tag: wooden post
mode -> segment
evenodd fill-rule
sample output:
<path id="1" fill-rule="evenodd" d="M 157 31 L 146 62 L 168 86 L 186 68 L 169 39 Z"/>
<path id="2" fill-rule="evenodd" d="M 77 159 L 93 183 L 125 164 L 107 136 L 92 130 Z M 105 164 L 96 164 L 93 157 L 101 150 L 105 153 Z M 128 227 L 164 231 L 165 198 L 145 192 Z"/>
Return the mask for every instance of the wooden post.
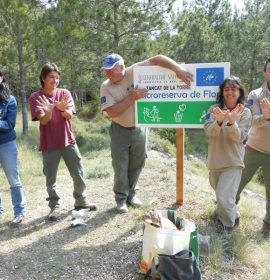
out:
<path id="1" fill-rule="evenodd" d="M 177 152 L 176 157 L 177 171 L 176 169 L 177 174 L 176 183 L 177 183 L 176 190 L 176 204 L 181 205 L 183 204 L 184 196 L 183 192 L 184 186 L 184 141 L 185 133 L 184 128 L 177 128 L 176 131 L 176 146 Z"/>

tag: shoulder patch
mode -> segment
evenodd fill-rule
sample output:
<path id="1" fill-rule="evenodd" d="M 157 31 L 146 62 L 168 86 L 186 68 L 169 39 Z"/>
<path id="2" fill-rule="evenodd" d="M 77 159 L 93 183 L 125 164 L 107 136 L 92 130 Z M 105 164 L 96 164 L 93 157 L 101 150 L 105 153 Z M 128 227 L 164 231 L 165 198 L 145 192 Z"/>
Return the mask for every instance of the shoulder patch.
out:
<path id="1" fill-rule="evenodd" d="M 210 119 L 210 115 L 212 114 L 208 113 L 207 113 L 205 117 L 205 120 L 209 120 Z"/>
<path id="2" fill-rule="evenodd" d="M 248 100 L 246 105 L 248 106 L 252 106 L 254 102 L 253 103 L 253 99 L 250 99 Z"/>
<path id="3" fill-rule="evenodd" d="M 102 96 L 101 99 L 101 105 L 102 105 L 106 104 L 107 100 L 106 102 L 106 96 Z"/>

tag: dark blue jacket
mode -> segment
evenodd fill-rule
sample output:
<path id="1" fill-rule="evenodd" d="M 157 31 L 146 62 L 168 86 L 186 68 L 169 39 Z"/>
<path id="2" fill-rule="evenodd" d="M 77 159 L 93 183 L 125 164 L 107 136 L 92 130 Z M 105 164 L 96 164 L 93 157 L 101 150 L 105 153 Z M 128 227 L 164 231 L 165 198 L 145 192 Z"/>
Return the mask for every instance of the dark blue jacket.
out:
<path id="1" fill-rule="evenodd" d="M 16 133 L 14 129 L 16 121 L 17 111 L 17 104 L 16 100 L 14 96 L 10 95 L 7 101 L 1 102 L 0 103 L 0 145 L 16 139 Z"/>

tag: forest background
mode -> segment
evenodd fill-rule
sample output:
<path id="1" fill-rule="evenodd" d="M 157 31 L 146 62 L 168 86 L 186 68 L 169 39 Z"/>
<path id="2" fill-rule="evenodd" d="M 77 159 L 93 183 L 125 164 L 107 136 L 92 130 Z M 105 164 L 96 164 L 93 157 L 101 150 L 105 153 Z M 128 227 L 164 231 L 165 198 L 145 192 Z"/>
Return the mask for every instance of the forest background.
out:
<path id="1" fill-rule="evenodd" d="M 80 116 L 92 118 L 99 112 L 99 87 L 104 78 L 101 68 L 103 57 L 112 52 L 116 52 L 125 57 L 126 66 L 157 54 L 164 54 L 179 62 L 192 63 L 223 62 L 227 61 L 231 63 L 231 73 L 241 78 L 247 91 L 260 86 L 263 80 L 263 65 L 270 52 L 269 39 L 270 1 L 264 0 L 244 1 L 244 6 L 241 10 L 232 8 L 229 0 L 209 0 L 183 1 L 182 8 L 175 10 L 172 6 L 178 3 L 174 0 L 76 0 L 0 0 L 0 20 L 1 24 L 0 35 L 0 68 L 5 74 L 20 105 L 23 123 L 22 134 L 28 134 L 28 99 L 31 92 L 39 89 L 39 75 L 42 65 L 49 61 L 54 62 L 61 68 L 61 87 L 67 88 L 71 91 L 76 102 Z"/>
<path id="2" fill-rule="evenodd" d="M 243 10 L 232 9 L 228 0 L 207 0 L 183 1 L 183 8 L 174 10 L 175 0 L 61 0 L 57 1 L 11 0 L 0 0 L 0 68 L 5 74 L 12 90 L 18 101 L 20 110 L 17 123 L 20 174 L 24 184 L 28 205 L 28 213 L 21 228 L 15 230 L 8 225 L 13 214 L 6 179 L 0 169 L 1 194 L 6 211 L 0 224 L 0 279 L 39 279 L 143 279 L 137 272 L 142 243 L 142 218 L 145 211 L 170 205 L 175 201 L 175 159 L 167 154 L 175 154 L 175 147 L 169 143 L 175 141 L 175 129 L 166 129 L 150 130 L 149 143 L 149 157 L 141 177 L 141 198 L 147 205 L 140 210 L 133 209 L 124 217 L 116 214 L 112 189 L 113 175 L 110 157 L 108 129 L 109 121 L 100 114 L 99 87 L 104 78 L 101 68 L 103 57 L 112 52 L 121 53 L 128 65 L 160 53 L 184 63 L 231 62 L 231 73 L 241 77 L 247 93 L 263 83 L 263 63 L 270 54 L 270 0 L 244 1 Z M 72 188 L 65 187 L 72 184 L 64 164 L 60 164 L 58 177 L 64 210 L 59 222 L 52 225 L 46 222 L 47 210 L 45 199 L 46 194 L 41 155 L 37 153 L 38 141 L 38 124 L 29 120 L 28 98 L 33 91 L 40 89 L 39 76 L 42 65 L 48 61 L 55 62 L 62 71 L 60 85 L 70 90 L 77 105 L 78 117 L 73 119 L 73 123 L 77 142 L 82 152 L 89 197 L 99 205 L 99 211 L 92 214 L 85 227 L 79 227 L 74 231 L 69 231 L 70 211 L 73 207 Z M 207 171 L 204 160 L 200 161 L 185 161 L 185 204 L 180 208 L 176 208 L 178 213 L 196 221 L 202 234 L 211 236 L 211 255 L 200 259 L 203 278 L 209 280 L 244 280 L 251 279 L 270 280 L 269 258 L 269 242 L 262 238 L 260 230 L 264 212 L 260 210 L 265 203 L 264 187 L 253 182 L 251 186 L 257 196 L 244 194 L 240 204 L 241 227 L 230 236 L 215 233 L 215 214 L 214 193 L 208 184 Z M 207 152 L 207 140 L 202 129 L 186 129 L 185 153 L 199 155 L 204 159 Z"/>

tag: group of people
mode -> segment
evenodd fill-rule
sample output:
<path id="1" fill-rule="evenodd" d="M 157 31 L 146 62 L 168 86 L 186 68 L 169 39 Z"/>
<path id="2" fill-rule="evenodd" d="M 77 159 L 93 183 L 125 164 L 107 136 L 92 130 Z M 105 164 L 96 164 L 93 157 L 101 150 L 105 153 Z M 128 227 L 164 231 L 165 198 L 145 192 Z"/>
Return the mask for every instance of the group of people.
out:
<path id="1" fill-rule="evenodd" d="M 211 107 L 207 113 L 204 126 L 205 132 L 209 139 L 208 154 L 209 181 L 216 194 L 218 220 L 225 231 L 230 232 L 240 225 L 240 215 L 237 209 L 237 205 L 240 199 L 240 195 L 244 188 L 250 181 L 259 167 L 262 167 L 266 193 L 266 213 L 263 221 L 262 232 L 266 238 L 270 238 L 270 145 L 268 139 L 270 135 L 270 56 L 264 64 L 264 75 L 265 81 L 261 87 L 250 92 L 245 106 L 244 107 L 245 99 L 244 89 L 239 78 L 232 76 L 224 80 L 220 87 L 220 93 L 218 97 L 217 104 Z"/>
<path id="2" fill-rule="evenodd" d="M 251 92 L 245 105 L 245 92 L 239 77 L 231 76 L 225 79 L 221 85 L 216 105 L 212 106 L 207 113 L 204 126 L 206 134 L 209 138 L 208 155 L 209 181 L 216 193 L 218 221 L 222 224 L 222 230 L 230 232 L 240 225 L 240 214 L 237 208 L 241 193 L 258 169 L 262 167 L 266 190 L 266 213 L 263 223 L 263 232 L 265 237 L 270 238 L 270 178 L 268 178 L 270 161 L 270 146 L 268 142 L 268 134 L 270 137 L 270 56 L 266 61 L 264 67 L 265 82 L 261 87 Z M 165 56 L 159 55 L 138 63 L 126 68 L 122 57 L 117 54 L 110 54 L 104 61 L 102 68 L 108 79 L 100 87 L 101 103 L 101 109 L 106 112 L 112 121 L 110 128 L 112 162 L 114 170 L 114 190 L 117 209 L 120 213 L 127 213 L 129 205 L 139 207 L 142 203 L 136 194 L 137 190 L 137 182 L 141 171 L 144 165 L 146 156 L 145 128 L 135 127 L 135 110 L 134 105 L 135 101 L 145 96 L 147 89 L 134 87 L 133 80 L 133 69 L 134 65 L 158 65 L 169 69 L 175 72 L 178 78 L 188 84 L 193 81 L 193 76 L 174 61 Z"/>
<path id="3" fill-rule="evenodd" d="M 237 209 L 237 204 L 240 198 L 240 193 L 253 176 L 257 169 L 262 165 L 266 191 L 266 213 L 263 226 L 265 236 L 270 237 L 270 179 L 267 170 L 270 165 L 270 147 L 267 136 L 270 135 L 270 57 L 264 65 L 265 81 L 262 87 L 250 92 L 246 106 L 244 89 L 239 78 L 232 76 L 226 78 L 220 86 L 220 92 L 216 105 L 212 106 L 207 113 L 204 128 L 209 139 L 208 156 L 209 177 L 211 185 L 216 192 L 218 219 L 225 230 L 230 231 L 239 225 L 240 214 Z M 158 55 L 126 67 L 123 58 L 117 54 L 110 54 L 104 59 L 102 67 L 107 80 L 103 82 L 100 88 L 101 110 L 106 112 L 111 120 L 110 131 L 112 164 L 114 171 L 114 184 L 113 189 L 115 197 L 117 212 L 126 214 L 129 210 L 128 206 L 139 207 L 143 205 L 137 194 L 138 189 L 137 182 L 146 160 L 146 133 L 145 128 L 135 127 L 135 101 L 144 97 L 147 93 L 147 89 L 134 86 L 133 71 L 135 65 L 157 65 L 174 71 L 177 77 L 189 85 L 193 80 L 193 75 L 169 57 L 162 55 Z M 71 93 L 66 89 L 58 88 L 60 77 L 60 71 L 54 63 L 48 63 L 43 66 L 40 75 L 41 90 L 31 94 L 30 101 L 32 120 L 39 121 L 40 129 L 40 149 L 43 160 L 43 171 L 46 178 L 47 199 L 50 210 L 48 219 L 52 221 L 57 220 L 60 214 L 60 199 L 57 189 L 56 179 L 59 162 L 63 158 L 73 181 L 73 194 L 75 201 L 74 206 L 76 210 L 83 209 L 96 210 L 96 205 L 88 202 L 85 195 L 86 185 L 83 176 L 83 169 L 80 153 L 76 143 L 71 124 L 71 118 L 76 112 Z M 0 162 L 10 185 L 14 214 L 13 224 L 21 223 L 25 214 L 25 200 L 22 183 L 18 174 L 18 162 L 15 127 L 17 108 L 16 99 L 12 96 L 3 74 L 0 71 Z M 0 196 L 0 217 L 3 212 Z"/>
<path id="4" fill-rule="evenodd" d="M 57 66 L 53 63 L 46 63 L 42 69 L 40 75 L 41 90 L 31 94 L 30 99 L 30 104 L 32 120 L 40 122 L 40 142 L 39 149 L 42 153 L 43 163 L 43 172 L 46 178 L 46 184 L 48 196 L 47 199 L 50 210 L 48 217 L 49 220 L 54 221 L 58 219 L 60 214 L 60 198 L 57 192 L 56 177 L 60 159 L 63 158 L 66 165 L 72 178 L 74 187 L 73 196 L 75 200 L 74 208 L 77 210 L 83 209 L 96 210 L 96 205 L 88 203 L 86 197 L 86 186 L 83 176 L 83 168 L 81 162 L 81 156 L 74 137 L 70 120 L 75 112 L 75 106 L 70 92 L 65 89 L 57 88 L 59 82 L 60 72 Z M 2 72 L 0 72 L 0 162 L 10 186 L 14 214 L 14 218 L 11 222 L 12 225 L 17 225 L 21 223 L 25 214 L 25 209 L 26 205 L 24 191 L 18 172 L 18 155 L 16 143 L 16 133 L 14 129 L 16 121 L 17 109 L 16 99 L 12 96 L 7 82 Z M 0 216 L 2 216 L 3 210 L 0 195 Z"/>
<path id="5" fill-rule="evenodd" d="M 56 181 L 58 167 L 62 157 L 73 180 L 73 196 L 75 200 L 74 210 L 87 209 L 93 211 L 97 209 L 96 204 L 90 204 L 86 198 L 86 187 L 80 153 L 76 143 L 71 124 L 71 118 L 76 112 L 74 102 L 71 94 L 67 89 L 59 88 L 60 72 L 57 66 L 53 63 L 46 63 L 41 70 L 40 79 L 41 89 L 31 94 L 30 103 L 32 121 L 38 121 L 40 130 L 40 142 L 39 149 L 42 153 L 43 167 L 43 172 L 45 176 L 48 195 L 47 199 L 49 208 L 48 220 L 53 221 L 58 219 L 61 212 L 59 195 Z M 102 110 L 106 111 L 112 120 L 110 132 L 111 139 L 112 161 L 115 173 L 114 188 L 117 209 L 120 213 L 128 212 L 127 203 L 135 207 L 139 207 L 143 204 L 136 195 L 136 184 L 146 159 L 146 135 L 144 129 L 135 128 L 134 101 L 141 98 L 147 93 L 147 89 L 139 89 L 133 86 L 133 66 L 125 68 L 124 61 L 120 55 L 113 54 L 106 57 L 102 68 L 109 79 L 101 85 L 101 102 Z M 15 128 L 17 109 L 16 99 L 12 96 L 4 75 L 0 71 L 0 162 L 10 186 L 14 214 L 14 218 L 11 223 L 18 226 L 23 220 L 26 205 L 24 191 L 18 172 L 18 157 Z M 138 64 L 143 65 L 159 65 L 175 71 L 176 75 L 184 81 L 189 82 L 192 76 L 175 62 L 166 56 L 159 55 Z M 0 218 L 3 211 L 0 195 Z"/>

